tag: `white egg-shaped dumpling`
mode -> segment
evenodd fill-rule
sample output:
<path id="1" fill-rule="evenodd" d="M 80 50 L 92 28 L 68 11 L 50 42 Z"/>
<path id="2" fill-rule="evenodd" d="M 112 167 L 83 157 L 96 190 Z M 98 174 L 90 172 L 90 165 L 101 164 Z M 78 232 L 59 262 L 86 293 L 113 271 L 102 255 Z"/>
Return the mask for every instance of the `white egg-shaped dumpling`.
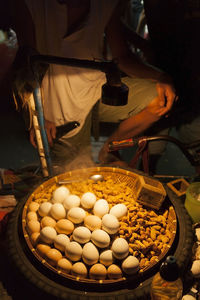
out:
<path id="1" fill-rule="evenodd" d="M 40 256 L 44 258 L 46 255 L 46 254 L 51 248 L 49 245 L 40 243 L 38 245 L 37 243 L 36 249 Z"/>
<path id="2" fill-rule="evenodd" d="M 126 274 L 131 275 L 136 273 L 139 269 L 139 261 L 135 256 L 129 255 L 127 258 L 126 257 L 122 263 L 122 269 Z"/>
<path id="3" fill-rule="evenodd" d="M 58 261 L 62 258 L 62 255 L 60 251 L 56 249 L 52 248 L 46 253 L 46 258 L 49 263 L 54 266 L 56 266 Z"/>
<path id="4" fill-rule="evenodd" d="M 35 232 L 31 234 L 30 239 L 32 243 L 33 246 L 36 246 L 40 240 L 40 233 L 39 232 Z"/>
<path id="5" fill-rule="evenodd" d="M 66 217 L 66 211 L 64 207 L 61 203 L 54 203 L 51 208 L 50 213 L 52 217 L 56 220 L 58 220 L 62 219 Z"/>
<path id="6" fill-rule="evenodd" d="M 82 248 L 80 244 L 74 241 L 73 241 L 69 243 L 68 243 L 65 248 L 65 253 L 66 257 L 70 259 L 72 261 L 79 261 L 81 259 L 82 253 Z"/>
<path id="7" fill-rule="evenodd" d="M 35 232 L 40 232 L 40 222 L 36 220 L 32 220 L 28 222 L 27 225 L 27 229 L 30 235 L 31 234 Z"/>
<path id="8" fill-rule="evenodd" d="M 58 220 L 55 226 L 55 228 L 57 232 L 58 233 L 63 234 L 67 234 L 67 235 L 72 233 L 74 229 L 74 224 L 69 220 L 65 219 L 62 219 Z"/>
<path id="9" fill-rule="evenodd" d="M 67 218 L 72 222 L 75 224 L 79 224 L 83 222 L 86 215 L 86 214 L 85 210 L 79 207 L 74 207 L 70 209 L 67 214 Z"/>
<path id="10" fill-rule="evenodd" d="M 80 227 L 76 227 L 73 232 L 73 239 L 79 243 L 82 244 L 84 244 L 90 241 L 91 236 L 91 232 L 88 228 L 83 226 L 78 226 Z"/>
<path id="11" fill-rule="evenodd" d="M 198 241 L 200 242 L 200 228 L 196 228 L 195 231 L 196 236 Z"/>
<path id="12" fill-rule="evenodd" d="M 96 229 L 100 229 L 101 227 L 102 222 L 100 218 L 97 216 L 93 215 L 90 215 L 86 216 L 84 220 L 84 224 L 86 227 L 92 231 L 94 231 Z"/>
<path id="13" fill-rule="evenodd" d="M 94 230 L 91 235 L 91 239 L 94 244 L 98 247 L 101 248 L 105 248 L 109 246 L 110 242 L 110 237 L 107 232 L 103 231 L 105 230 L 98 229 L 96 230 Z"/>
<path id="14" fill-rule="evenodd" d="M 93 243 L 89 242 L 84 245 L 82 254 L 82 258 L 85 263 L 89 265 L 92 265 L 98 262 L 99 256 L 99 252 L 98 250 Z"/>
<path id="15" fill-rule="evenodd" d="M 100 199 L 98 200 L 97 200 L 94 206 L 93 211 L 94 215 L 95 215 L 101 218 L 106 214 L 108 214 L 109 210 L 109 206 L 108 202 L 104 199 Z"/>
<path id="16" fill-rule="evenodd" d="M 49 215 L 50 211 L 52 207 L 52 203 L 48 202 L 44 202 L 40 204 L 38 211 L 39 215 L 42 217 Z"/>
<path id="17" fill-rule="evenodd" d="M 191 295 L 187 294 L 185 295 L 180 299 L 183 300 L 196 300 L 196 297 L 195 297 Z"/>
<path id="18" fill-rule="evenodd" d="M 100 263 L 106 266 L 108 266 L 112 264 L 113 264 L 114 259 L 113 256 L 112 250 L 107 250 L 103 251 L 100 255 L 99 259 Z"/>
<path id="19" fill-rule="evenodd" d="M 71 272 L 71 274 L 77 277 L 82 278 L 86 278 L 87 276 L 87 272 L 88 274 L 87 267 L 83 264 L 85 263 L 80 262 L 76 262 L 76 263 L 72 265 Z"/>
<path id="20" fill-rule="evenodd" d="M 58 260 L 57 265 L 58 270 L 61 270 L 68 274 L 69 273 L 70 273 L 72 267 L 72 263 L 67 259 L 66 258 L 62 258 Z"/>
<path id="21" fill-rule="evenodd" d="M 122 278 L 122 272 L 121 268 L 117 265 L 116 264 L 112 264 L 108 267 L 107 272 L 107 274 L 109 279 L 118 279 Z"/>
<path id="22" fill-rule="evenodd" d="M 200 278 L 200 260 L 194 260 L 192 264 L 191 271 L 194 277 L 196 278 Z"/>
<path id="23" fill-rule="evenodd" d="M 89 273 L 89 277 L 92 279 L 99 280 L 103 280 L 105 279 L 107 275 L 107 271 L 104 265 L 103 265 L 99 263 L 95 264 L 90 268 Z"/>
<path id="24" fill-rule="evenodd" d="M 83 208 L 88 209 L 94 208 L 93 207 L 96 201 L 96 197 L 95 194 L 94 194 L 91 192 L 87 192 L 83 194 L 81 198 L 81 206 L 82 204 Z"/>
<path id="25" fill-rule="evenodd" d="M 68 236 L 64 234 L 59 234 L 55 237 L 54 242 L 54 244 L 55 248 L 63 252 L 65 252 L 65 248 L 68 242 L 69 244 L 70 240 Z"/>
<path id="26" fill-rule="evenodd" d="M 53 227 L 47 226 L 43 228 L 42 229 L 40 232 L 40 237 L 42 241 L 48 244 L 52 244 L 57 235 L 56 231 Z"/>
<path id="27" fill-rule="evenodd" d="M 53 218 L 49 216 L 46 216 L 42 218 L 40 224 L 41 222 L 41 226 L 42 228 L 47 226 L 54 227 L 55 227 L 56 223 L 55 219 L 53 219 Z"/>
<path id="28" fill-rule="evenodd" d="M 102 217 L 102 229 L 109 233 L 110 234 L 114 234 L 118 232 L 120 224 L 119 223 L 118 218 L 117 220 L 116 216 L 109 214 L 107 214 Z"/>
<path id="29" fill-rule="evenodd" d="M 27 214 L 26 219 L 27 217 L 27 221 L 31 221 L 32 220 L 37 221 L 38 219 L 37 213 L 34 211 L 29 211 Z"/>
<path id="30" fill-rule="evenodd" d="M 32 201 L 28 206 L 28 211 L 31 211 L 36 212 L 39 208 L 40 204 L 34 201 Z"/>
<path id="31" fill-rule="evenodd" d="M 111 249 L 115 258 L 119 259 L 123 259 L 128 256 L 129 252 L 129 245 L 127 241 L 125 239 L 121 238 L 116 238 L 113 242 Z"/>
<path id="32" fill-rule="evenodd" d="M 126 205 L 122 204 L 117 204 L 111 208 L 109 213 L 115 216 L 116 217 L 118 218 L 116 219 L 120 219 L 127 214 L 127 209 Z"/>
<path id="33" fill-rule="evenodd" d="M 196 249 L 195 254 L 195 258 L 196 260 L 200 260 L 200 243 L 199 245 Z"/>
<path id="34" fill-rule="evenodd" d="M 80 205 L 80 197 L 76 195 L 72 194 L 71 194 L 63 201 L 63 205 L 67 211 L 68 210 L 71 209 L 73 207 L 79 207 Z"/>
<path id="35" fill-rule="evenodd" d="M 63 203 L 63 201 L 67 198 L 70 193 L 69 189 L 66 187 L 63 186 L 59 187 L 53 192 L 52 203 Z"/>

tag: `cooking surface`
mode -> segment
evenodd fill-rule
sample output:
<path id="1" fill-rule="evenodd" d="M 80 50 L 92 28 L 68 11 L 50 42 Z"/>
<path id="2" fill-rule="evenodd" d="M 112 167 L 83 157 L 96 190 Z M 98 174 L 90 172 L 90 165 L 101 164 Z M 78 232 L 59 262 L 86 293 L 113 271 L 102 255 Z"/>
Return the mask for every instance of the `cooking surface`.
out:
<path id="1" fill-rule="evenodd" d="M 11 293 L 13 300 L 22 300 L 31 299 L 32 292 L 39 300 L 41 297 L 41 293 L 35 288 L 38 287 L 40 291 L 43 290 L 44 284 L 48 290 L 50 289 L 52 294 L 56 291 L 59 295 L 58 298 L 51 298 L 54 300 L 68 299 L 68 295 L 63 298 L 61 291 L 62 284 L 60 283 L 58 287 L 48 287 L 50 282 L 43 282 L 47 276 L 43 272 L 37 273 L 33 263 L 31 265 L 30 255 L 25 258 L 25 254 L 24 239 L 21 230 L 17 230 L 19 224 L 21 224 L 21 212 L 26 200 L 24 198 L 19 204 L 11 218 L 8 229 L 8 238 L 7 243 L 4 243 L 5 251 L 3 254 L 4 258 L 2 272 L 2 281 L 6 286 L 8 293 Z M 183 268 L 186 268 L 188 264 L 189 253 L 191 253 L 192 241 L 191 224 L 189 221 L 187 216 L 178 202 L 174 198 L 172 202 L 175 207 L 180 225 L 178 239 L 170 253 L 175 253 L 179 260 Z M 127 291 L 129 295 L 129 299 L 150 299 L 147 297 L 139 298 L 135 298 L 135 290 L 126 289 L 118 290 L 111 288 L 109 292 L 97 294 L 95 288 L 95 293 L 87 292 L 87 299 L 100 299 L 105 300 L 109 299 L 118 300 L 118 297 L 122 297 L 119 299 L 127 299 Z M 80 294 L 77 289 L 73 288 L 73 284 L 69 284 L 70 288 L 74 290 L 69 291 L 69 287 L 67 293 L 73 294 L 69 299 L 79 299 L 76 293 Z M 144 283 L 140 288 L 143 291 L 147 283 L 149 276 L 153 276 L 149 274 Z M 84 292 L 82 290 L 80 299 L 86 299 Z M 12 266 L 9 265 L 6 254 L 10 255 L 8 260 L 12 261 Z M 29 284 L 32 282 L 38 283 L 35 287 L 33 292 L 33 285 Z M 24 275 L 23 282 L 20 274 Z M 30 297 L 27 298 L 28 292 Z M 47 297 L 45 299 L 52 299 Z"/>
<path id="2" fill-rule="evenodd" d="M 176 232 L 176 218 L 174 209 L 169 203 L 167 199 L 166 200 L 161 211 L 154 211 L 150 208 L 146 210 L 135 201 L 137 197 L 137 191 L 141 185 L 140 178 L 144 178 L 141 176 L 131 171 L 108 167 L 99 167 L 95 168 L 89 168 L 65 173 L 46 181 L 31 194 L 23 210 L 22 221 L 24 236 L 32 253 L 48 268 L 50 268 L 56 273 L 58 272 L 56 268 L 50 266 L 45 261 L 45 257 L 41 258 L 39 254 L 34 249 L 34 244 L 31 240 L 31 236 L 28 230 L 29 226 L 29 222 L 27 222 L 27 213 L 33 208 L 29 207 L 34 204 L 34 211 L 36 206 L 39 206 L 39 214 L 44 215 L 44 211 L 40 212 L 40 207 L 45 204 L 50 204 L 54 191 L 61 188 L 56 185 L 56 182 L 70 177 L 75 178 L 79 175 L 79 177 L 84 179 L 88 177 L 92 174 L 98 173 L 104 175 L 105 181 L 97 183 L 91 183 L 91 181 L 84 181 L 77 186 L 75 182 L 66 186 L 73 191 L 72 194 L 75 194 L 81 197 L 84 191 L 90 190 L 96 195 L 98 199 L 103 197 L 105 199 L 113 206 L 118 203 L 126 203 L 128 210 L 123 220 L 123 222 L 119 221 L 120 227 L 117 237 L 122 237 L 123 233 L 120 230 L 126 225 L 125 220 L 128 220 L 128 223 L 133 222 L 132 216 L 135 223 L 133 224 L 129 234 L 127 232 L 126 240 L 129 244 L 129 248 L 134 247 L 132 251 L 128 255 L 135 255 L 140 261 L 140 267 L 143 271 L 139 274 L 145 275 L 147 270 L 155 266 L 169 250 L 174 240 Z M 164 232 L 158 236 L 166 241 L 161 241 L 152 249 L 146 239 L 152 237 L 151 243 L 155 243 L 155 237 L 152 236 L 153 232 L 158 235 L 158 231 L 155 231 L 154 225 L 158 224 L 160 228 L 165 228 Z M 81 281 L 88 283 L 91 281 L 98 285 L 98 281 L 87 280 L 78 279 L 80 283 Z M 124 281 L 124 275 L 129 281 L 131 277 L 125 274 L 117 281 Z M 145 232 L 146 245 L 144 241 L 138 236 Z M 102 281 L 101 286 L 105 283 L 113 282 L 113 281 L 107 279 Z M 68 274 L 59 272 L 60 276 L 70 277 L 73 280 Z M 141 229 L 140 234 L 136 234 L 138 225 Z M 149 250 L 155 250 L 154 254 L 150 255 L 151 251 Z M 137 237 L 132 238 L 132 234 L 136 235 Z M 133 275 L 134 281 L 137 276 Z M 142 224 L 140 218 L 143 216 Z M 78 222 L 79 226 L 83 222 Z M 149 230 L 149 234 L 147 231 L 146 226 Z M 43 198 L 45 198 L 45 202 L 43 203 Z M 149 185 L 151 181 L 149 177 Z M 141 247 L 145 247 L 144 251 Z"/>

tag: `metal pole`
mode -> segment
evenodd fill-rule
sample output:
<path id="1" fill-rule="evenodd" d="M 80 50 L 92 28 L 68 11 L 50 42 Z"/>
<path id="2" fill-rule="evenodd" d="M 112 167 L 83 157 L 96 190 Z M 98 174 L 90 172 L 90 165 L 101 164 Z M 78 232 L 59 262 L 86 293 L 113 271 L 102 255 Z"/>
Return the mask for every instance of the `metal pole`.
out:
<path id="1" fill-rule="evenodd" d="M 34 127 L 37 144 L 38 151 L 41 163 L 42 168 L 43 176 L 46 177 L 52 176 L 53 172 L 52 171 L 52 164 L 50 156 L 49 147 L 49 146 L 45 129 L 44 122 L 43 110 L 41 94 L 39 86 L 34 89 L 33 93 L 30 98 L 30 103 L 33 115 L 33 125 Z"/>

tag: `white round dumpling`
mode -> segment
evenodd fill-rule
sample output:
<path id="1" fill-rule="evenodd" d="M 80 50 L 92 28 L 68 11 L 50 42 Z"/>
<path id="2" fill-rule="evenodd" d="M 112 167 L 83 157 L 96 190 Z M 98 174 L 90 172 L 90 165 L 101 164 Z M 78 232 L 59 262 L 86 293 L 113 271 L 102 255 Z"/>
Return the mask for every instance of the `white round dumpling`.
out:
<path id="1" fill-rule="evenodd" d="M 63 201 L 63 205 L 67 211 L 68 210 L 71 209 L 73 207 L 79 207 L 80 203 L 80 197 L 76 195 L 72 194 L 71 194 Z"/>
<path id="2" fill-rule="evenodd" d="M 66 219 L 61 219 L 58 221 L 57 222 L 55 226 L 56 231 L 61 234 L 67 234 L 67 235 L 72 233 L 74 229 L 74 225 L 70 220 Z"/>
<path id="3" fill-rule="evenodd" d="M 119 228 L 120 225 L 118 220 L 115 216 L 110 214 L 107 214 L 103 216 L 102 221 L 102 229 L 109 233 L 110 234 L 114 234 L 118 232 Z"/>
<path id="4" fill-rule="evenodd" d="M 52 202 L 55 203 L 63 203 L 63 201 L 67 198 L 70 193 L 69 189 L 67 187 L 61 186 L 62 187 L 58 187 L 53 193 Z"/>
<path id="5" fill-rule="evenodd" d="M 108 202 L 104 199 L 99 199 L 95 204 L 93 210 L 94 215 L 95 215 L 101 218 L 106 214 L 109 212 L 109 206 Z"/>
<path id="6" fill-rule="evenodd" d="M 54 242 L 54 244 L 55 248 L 56 248 L 61 251 L 64 252 L 65 250 L 66 245 L 70 242 L 70 240 L 68 236 L 64 234 L 59 234 L 55 237 Z"/>
<path id="7" fill-rule="evenodd" d="M 61 203 L 54 203 L 51 208 L 50 213 L 52 217 L 56 220 L 64 219 L 66 216 L 66 211 L 64 207 Z"/>
<path id="8" fill-rule="evenodd" d="M 26 219 L 27 217 L 27 221 L 37 221 L 38 219 L 37 213 L 33 211 L 29 211 L 27 214 Z"/>
<path id="9" fill-rule="evenodd" d="M 68 211 L 67 216 L 67 218 L 72 222 L 75 224 L 79 224 L 82 223 L 86 215 L 86 214 L 85 210 L 79 207 L 73 207 Z"/>
<path id="10" fill-rule="evenodd" d="M 56 231 L 53 227 L 47 226 L 43 228 L 42 229 L 40 233 L 40 239 L 44 242 L 48 244 L 52 244 L 57 235 Z"/>
<path id="11" fill-rule="evenodd" d="M 72 261 L 79 261 L 81 259 L 82 253 L 82 248 L 79 243 L 78 243 L 74 241 L 71 242 L 67 244 L 66 243 L 65 252 L 66 257 L 70 259 Z"/>
<path id="12" fill-rule="evenodd" d="M 135 256 L 129 255 L 122 263 L 122 269 L 125 273 L 130 275 L 131 274 L 135 274 L 139 269 L 139 261 Z"/>
<path id="13" fill-rule="evenodd" d="M 39 232 L 35 232 L 31 234 L 30 239 L 32 243 L 33 246 L 36 246 L 40 241 L 40 233 Z"/>
<path id="14" fill-rule="evenodd" d="M 116 219 L 120 219 L 127 214 L 127 209 L 126 205 L 122 204 L 117 204 L 111 208 L 109 213 L 115 216 L 116 217 L 118 218 Z"/>
<path id="15" fill-rule="evenodd" d="M 93 243 L 89 242 L 90 243 L 86 243 L 83 248 L 82 257 L 84 262 L 89 265 L 93 265 L 93 264 L 97 263 L 97 262 L 99 258 L 99 254 L 98 250 Z"/>
<path id="16" fill-rule="evenodd" d="M 198 241 L 200 242 L 200 228 L 196 228 L 195 233 Z"/>
<path id="17" fill-rule="evenodd" d="M 196 297 L 195 297 L 191 295 L 187 294 L 183 296 L 182 299 L 183 300 L 196 300 Z"/>
<path id="18" fill-rule="evenodd" d="M 112 250 L 108 250 L 110 249 L 103 251 L 100 255 L 99 261 L 101 261 L 99 262 L 106 266 L 108 266 L 112 264 L 114 259 L 113 256 Z"/>
<path id="19" fill-rule="evenodd" d="M 91 238 L 91 234 L 90 230 L 86 227 L 82 226 L 78 226 L 80 227 L 76 227 L 73 232 L 73 239 L 79 243 L 81 244 L 85 244 L 85 243 L 89 242 L 90 238 Z"/>
<path id="20" fill-rule="evenodd" d="M 107 274 L 109 279 L 117 279 L 122 278 L 122 271 L 120 267 L 119 266 L 115 264 L 111 264 L 108 268 L 107 270 Z"/>
<path id="21" fill-rule="evenodd" d="M 60 251 L 54 248 L 52 248 L 46 253 L 46 257 L 47 263 L 48 261 L 51 265 L 56 266 L 58 261 L 62 258 L 62 255 Z"/>
<path id="22" fill-rule="evenodd" d="M 29 234 L 31 234 L 35 232 L 40 232 L 40 222 L 36 220 L 32 220 L 27 223 L 27 227 Z"/>
<path id="23" fill-rule="evenodd" d="M 194 260 L 192 264 L 191 271 L 194 277 L 196 278 L 200 278 L 200 260 Z"/>
<path id="24" fill-rule="evenodd" d="M 47 226 L 54 227 L 55 227 L 56 223 L 55 219 L 49 216 L 46 216 L 42 218 L 41 221 L 41 226 L 42 228 Z"/>
<path id="25" fill-rule="evenodd" d="M 196 248 L 195 253 L 195 258 L 196 260 L 200 260 L 200 243 L 199 246 Z"/>
<path id="26" fill-rule="evenodd" d="M 90 268 L 89 273 L 89 277 L 92 279 L 99 280 L 103 280 L 105 279 L 107 275 L 107 271 L 104 265 L 103 265 L 99 263 L 95 264 Z"/>
<path id="27" fill-rule="evenodd" d="M 84 225 L 92 231 L 94 231 L 96 229 L 100 229 L 101 227 L 102 222 L 100 218 L 97 216 L 93 215 L 89 215 L 85 217 L 84 221 Z"/>
<path id="28" fill-rule="evenodd" d="M 58 260 L 57 264 L 57 268 L 60 270 L 65 271 L 63 272 L 68 273 L 70 272 L 72 267 L 72 264 L 68 259 L 64 258 L 60 258 L 62 259 Z"/>
<path id="29" fill-rule="evenodd" d="M 94 194 L 91 192 L 87 192 L 83 194 L 81 198 L 81 204 L 85 209 L 89 209 L 93 208 L 94 205 L 96 201 L 96 197 L 95 194 Z"/>
<path id="30" fill-rule="evenodd" d="M 122 238 L 118 238 L 114 240 L 112 246 L 111 250 L 113 251 L 113 255 L 118 259 L 123 259 L 128 256 L 129 250 L 129 245 L 127 241 L 124 239 Z"/>
<path id="31" fill-rule="evenodd" d="M 87 269 L 84 263 L 80 262 L 77 262 L 73 264 L 71 270 L 72 275 L 82 278 L 86 278 L 87 277 L 87 273 L 88 273 Z"/>
<path id="32" fill-rule="evenodd" d="M 49 215 L 52 205 L 52 203 L 48 202 L 44 202 L 40 204 L 38 211 L 39 215 L 42 217 Z"/>
<path id="33" fill-rule="evenodd" d="M 91 239 L 94 244 L 98 247 L 101 248 L 105 248 L 109 246 L 110 242 L 110 237 L 107 232 L 103 231 L 105 230 L 97 229 L 92 232 Z"/>
<path id="34" fill-rule="evenodd" d="M 44 258 L 46 257 L 46 253 L 52 248 L 50 246 L 46 244 L 39 243 L 36 245 L 36 249 L 40 256 Z"/>
<path id="35" fill-rule="evenodd" d="M 33 201 L 29 204 L 28 209 L 28 211 L 32 211 L 35 212 L 37 211 L 39 207 L 39 203 L 38 203 L 34 201 Z"/>

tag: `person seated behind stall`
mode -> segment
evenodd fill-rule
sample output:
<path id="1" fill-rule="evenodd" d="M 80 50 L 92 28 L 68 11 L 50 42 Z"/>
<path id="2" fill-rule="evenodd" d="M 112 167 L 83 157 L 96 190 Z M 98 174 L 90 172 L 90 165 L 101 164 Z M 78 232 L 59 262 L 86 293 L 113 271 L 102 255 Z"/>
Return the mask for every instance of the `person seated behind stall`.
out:
<path id="1" fill-rule="evenodd" d="M 130 51 L 124 38 L 120 20 L 122 13 L 122 7 L 125 2 L 117 0 L 103 0 L 99 1 L 89 0 L 58 1 L 52 0 L 47 2 L 43 0 L 19 0 L 15 8 L 15 29 L 20 47 L 27 46 L 36 50 L 41 54 L 91 60 L 97 59 L 99 61 L 104 60 L 103 51 L 104 32 L 106 37 L 112 56 L 118 63 L 119 69 L 128 76 L 122 80 L 129 86 L 129 96 L 127 105 L 119 107 L 113 107 L 100 103 L 99 114 L 100 121 L 107 122 L 119 122 L 118 128 L 106 141 L 99 153 L 99 162 L 108 162 L 108 143 L 113 140 L 118 140 L 138 135 L 148 128 L 169 112 L 175 100 L 175 92 L 173 86 L 164 72 L 145 63 Z M 91 123 L 91 112 L 94 105 L 101 97 L 101 87 L 106 81 L 105 74 L 100 71 L 74 67 L 57 65 L 50 65 L 42 81 L 42 92 L 44 96 L 44 109 L 45 125 L 48 139 L 53 154 L 53 158 L 56 163 L 70 161 L 90 145 Z M 53 142 L 56 135 L 56 127 L 71 121 L 78 121 L 81 125 L 58 140 L 58 142 Z M 30 141 L 36 147 L 33 127 L 30 131 Z M 21 78 L 24 82 L 27 78 Z"/>
<path id="2" fill-rule="evenodd" d="M 144 134 L 152 135 L 159 134 L 169 135 L 171 128 L 175 126 L 178 132 L 180 141 L 184 143 L 191 143 L 200 139 L 200 87 L 199 82 L 200 58 L 199 54 L 200 44 L 197 33 L 200 26 L 200 6 L 198 1 L 187 0 L 175 1 L 144 0 L 144 4 L 145 16 L 148 28 L 148 40 L 137 37 L 143 46 L 144 55 L 150 63 L 166 72 L 171 78 L 174 84 L 179 100 L 169 114 L 168 118 L 163 121 L 158 123 Z M 154 142 L 149 145 L 151 171 L 155 172 L 156 163 L 164 152 L 166 146 L 166 142 Z M 128 30 L 129 40 L 135 39 L 135 33 Z M 196 166 L 196 170 L 199 175 L 200 167 Z"/>

